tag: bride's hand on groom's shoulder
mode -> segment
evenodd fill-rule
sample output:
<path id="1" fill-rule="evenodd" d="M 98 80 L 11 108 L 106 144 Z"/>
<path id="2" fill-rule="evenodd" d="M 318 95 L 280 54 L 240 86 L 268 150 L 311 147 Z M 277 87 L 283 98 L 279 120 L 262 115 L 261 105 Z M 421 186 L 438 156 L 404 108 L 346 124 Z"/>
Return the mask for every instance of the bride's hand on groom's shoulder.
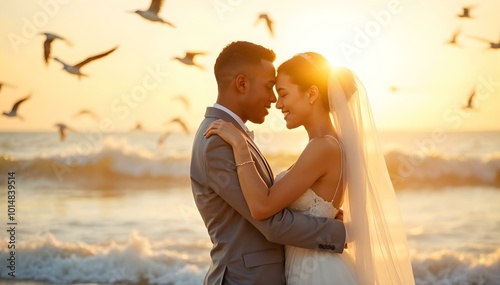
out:
<path id="1" fill-rule="evenodd" d="M 204 134 L 205 137 L 208 138 L 213 135 L 217 135 L 221 137 L 225 141 L 230 144 L 233 148 L 243 143 L 247 143 L 243 135 L 232 123 L 219 119 L 210 124 Z"/>

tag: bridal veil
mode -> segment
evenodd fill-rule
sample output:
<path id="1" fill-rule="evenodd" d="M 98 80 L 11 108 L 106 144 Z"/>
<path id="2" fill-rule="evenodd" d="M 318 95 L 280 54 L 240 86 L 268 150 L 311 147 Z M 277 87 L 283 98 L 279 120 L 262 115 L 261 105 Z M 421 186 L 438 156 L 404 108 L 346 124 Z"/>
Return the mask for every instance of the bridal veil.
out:
<path id="1" fill-rule="evenodd" d="M 414 280 L 404 226 L 394 189 L 389 176 L 366 92 L 362 84 L 355 74 L 346 68 L 335 68 L 331 67 L 328 85 L 328 93 L 330 108 L 336 130 L 345 150 L 346 162 L 344 176 L 344 181 L 346 185 L 344 197 L 344 221 L 349 238 L 347 252 L 354 258 L 356 266 L 356 273 L 362 285 L 414 284 Z"/>

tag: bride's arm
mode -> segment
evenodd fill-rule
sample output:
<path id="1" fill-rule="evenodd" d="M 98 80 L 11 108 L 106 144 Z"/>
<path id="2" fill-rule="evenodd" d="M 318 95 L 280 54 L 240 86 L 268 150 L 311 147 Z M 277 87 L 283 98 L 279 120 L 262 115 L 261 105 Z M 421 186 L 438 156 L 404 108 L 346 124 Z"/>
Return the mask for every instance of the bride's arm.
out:
<path id="1" fill-rule="evenodd" d="M 335 150 L 327 139 L 317 139 L 310 142 L 307 146 L 294 165 L 283 178 L 278 181 L 269 189 L 265 183 L 261 178 L 253 161 L 248 144 L 243 134 L 230 123 L 219 120 L 210 125 L 205 134 L 206 137 L 215 134 L 220 136 L 232 146 L 239 180 L 242 191 L 251 213 L 254 218 L 258 220 L 263 220 L 275 214 L 283 209 L 299 197 L 317 180 L 331 167 L 333 159 L 337 158 Z"/>

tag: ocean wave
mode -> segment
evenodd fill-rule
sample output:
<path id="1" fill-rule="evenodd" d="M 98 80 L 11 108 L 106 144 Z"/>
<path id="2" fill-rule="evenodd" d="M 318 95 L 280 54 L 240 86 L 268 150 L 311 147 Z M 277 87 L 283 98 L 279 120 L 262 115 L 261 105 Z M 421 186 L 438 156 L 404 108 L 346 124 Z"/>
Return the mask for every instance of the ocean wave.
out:
<path id="1" fill-rule="evenodd" d="M 15 275 L 16 280 L 28 280 L 60 284 L 96 283 L 103 284 L 201 284 L 208 268 L 209 262 L 209 249 L 205 243 L 201 245 L 191 244 L 179 244 L 183 242 L 162 241 L 154 243 L 150 240 L 136 232 L 132 232 L 126 242 L 110 241 L 106 243 L 92 244 L 81 242 L 62 242 L 50 233 L 31 238 L 20 242 L 16 248 L 16 253 L 19 258 L 16 262 Z M 475 284 L 500 284 L 500 249 L 489 253 L 475 253 L 446 250 L 430 253 L 412 253 L 412 264 L 416 285 Z M 0 259 L 5 261 L 9 256 L 4 243 L 0 252 Z M 0 279 L 10 279 L 9 270 L 1 270 Z"/>
<path id="2" fill-rule="evenodd" d="M 124 140 L 118 140 L 109 137 L 100 146 L 92 148 L 87 151 L 76 146 L 71 146 L 51 154 L 42 154 L 35 157 L 18 159 L 4 154 L 0 159 L 0 169 L 5 173 L 9 171 L 16 171 L 17 175 L 22 177 L 23 181 L 31 181 L 38 182 L 42 180 L 48 183 L 52 182 L 61 185 L 93 188 L 121 186 L 126 185 L 133 187 L 146 187 L 163 185 L 184 180 L 189 177 L 189 159 L 188 155 L 176 152 L 166 152 L 161 149 L 149 149 L 143 146 L 134 146 Z"/>
<path id="3" fill-rule="evenodd" d="M 189 151 L 179 152 L 172 150 L 167 150 L 139 144 L 134 145 L 127 141 L 114 138 L 106 138 L 100 146 L 91 148 L 87 151 L 76 146 L 68 146 L 55 152 L 38 154 L 34 157 L 24 158 L 13 157 L 5 154 L 0 156 L 0 170 L 4 173 L 14 170 L 25 181 L 34 183 L 35 187 L 42 185 L 49 187 L 53 184 L 59 186 L 93 188 L 117 188 L 130 187 L 139 188 L 164 187 L 170 184 L 189 183 L 189 172 L 190 156 Z M 472 185 L 489 186 L 500 188 L 500 153 L 492 153 L 481 156 L 449 155 L 434 152 L 414 154 L 396 150 L 386 152 L 385 157 L 391 179 L 396 189 L 427 187 L 467 186 Z M 287 152 L 281 153 L 271 153 L 266 155 L 276 174 L 292 165 L 299 154 Z M 0 177 L 0 182 L 6 177 Z"/>
<path id="4" fill-rule="evenodd" d="M 413 154 L 397 151 L 391 151 L 386 154 L 385 158 L 391 179 L 396 188 L 400 188 L 425 186 L 436 187 L 457 186 L 474 185 L 500 187 L 500 153 L 495 153 L 482 156 L 448 155 L 439 153 Z"/>
<path id="5" fill-rule="evenodd" d="M 123 243 L 112 241 L 106 244 L 89 244 L 81 242 L 62 242 L 51 234 L 36 237 L 29 241 L 20 242 L 16 248 L 16 255 L 20 257 L 13 268 L 1 271 L 0 277 L 7 279 L 13 277 L 8 275 L 14 268 L 16 280 L 30 280 L 47 282 L 53 284 L 97 283 L 102 284 L 201 284 L 208 267 L 208 250 L 206 258 L 194 258 L 183 252 L 170 249 L 155 249 L 150 240 L 134 231 L 129 237 L 128 241 Z M 0 254 L 0 259 L 6 261 L 9 257 L 7 250 L 2 250 Z M 8 248 L 2 245 L 2 249 Z"/>
<path id="6" fill-rule="evenodd" d="M 487 254 L 476 254 L 456 252 L 444 250 L 426 255 L 421 254 L 412 258 L 412 264 L 416 285 L 425 285 L 429 284 L 436 285 L 461 284 L 500 284 L 500 249 L 495 250 L 497 251 Z"/>

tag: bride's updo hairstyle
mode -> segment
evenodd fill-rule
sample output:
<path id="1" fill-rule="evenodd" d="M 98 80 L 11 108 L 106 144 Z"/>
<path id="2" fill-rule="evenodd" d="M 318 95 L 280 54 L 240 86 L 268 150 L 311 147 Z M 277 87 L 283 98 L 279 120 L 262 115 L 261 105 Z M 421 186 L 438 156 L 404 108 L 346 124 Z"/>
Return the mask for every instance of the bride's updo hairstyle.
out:
<path id="1" fill-rule="evenodd" d="M 277 72 L 286 74 L 290 76 L 292 82 L 298 86 L 302 92 L 306 92 L 310 86 L 315 85 L 319 90 L 321 101 L 326 110 L 329 110 L 328 91 L 328 81 L 330 70 L 330 66 L 327 60 L 320 54 L 313 52 L 308 52 L 306 53 L 298 54 L 283 63 L 278 67 Z"/>
<path id="2" fill-rule="evenodd" d="M 354 75 L 349 69 L 343 67 L 335 68 L 331 67 L 326 58 L 319 54 L 314 52 L 307 52 L 305 53 L 298 54 L 281 64 L 276 71 L 279 73 L 284 73 L 290 76 L 293 83 L 298 85 L 301 91 L 305 92 L 310 86 L 314 85 L 318 87 L 322 104 L 326 110 L 330 110 L 328 94 L 328 89 L 330 74 L 333 73 L 341 86 L 341 87 L 348 101 L 356 91 Z"/>

